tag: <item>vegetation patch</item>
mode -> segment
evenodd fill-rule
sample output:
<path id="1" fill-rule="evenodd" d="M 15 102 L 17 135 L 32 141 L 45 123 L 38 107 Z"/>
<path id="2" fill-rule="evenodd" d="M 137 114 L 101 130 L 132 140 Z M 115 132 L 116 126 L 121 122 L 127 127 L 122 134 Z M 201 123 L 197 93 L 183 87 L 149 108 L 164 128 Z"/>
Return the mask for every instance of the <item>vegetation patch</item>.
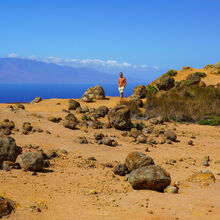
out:
<path id="1" fill-rule="evenodd" d="M 135 100 L 128 100 L 130 101 L 123 100 L 125 101 L 120 101 L 120 105 L 125 105 L 129 108 L 131 115 L 140 115 L 141 113 L 140 108 L 139 110 L 138 102 Z"/>
<path id="2" fill-rule="evenodd" d="M 195 72 L 194 74 L 199 76 L 199 77 L 203 78 L 207 76 L 206 73 L 202 72 Z"/>
<path id="3" fill-rule="evenodd" d="M 212 118 L 220 115 L 220 89 L 212 87 L 200 87 L 197 85 L 191 85 L 193 86 L 176 87 L 163 94 L 159 96 L 152 96 L 148 97 L 146 104 L 146 115 L 149 117 L 155 117 L 159 115 L 163 117 L 168 120 L 172 118 L 173 120 L 178 121 L 198 122 L 206 118 L 214 119 Z M 214 122 L 211 120 L 212 124 Z M 204 121 L 201 122 L 205 123 Z"/>
<path id="4" fill-rule="evenodd" d="M 146 88 L 147 92 L 147 96 L 154 95 L 156 95 L 158 91 L 157 87 L 154 85 L 148 85 Z"/>
<path id="5" fill-rule="evenodd" d="M 208 119 L 203 119 L 197 122 L 201 125 L 205 125 L 218 126 L 220 125 L 220 116 L 215 116 L 217 117 L 212 117 Z"/>
<path id="6" fill-rule="evenodd" d="M 177 71 L 173 69 L 171 69 L 167 71 L 169 72 L 165 73 L 170 76 L 175 76 L 177 73 Z"/>

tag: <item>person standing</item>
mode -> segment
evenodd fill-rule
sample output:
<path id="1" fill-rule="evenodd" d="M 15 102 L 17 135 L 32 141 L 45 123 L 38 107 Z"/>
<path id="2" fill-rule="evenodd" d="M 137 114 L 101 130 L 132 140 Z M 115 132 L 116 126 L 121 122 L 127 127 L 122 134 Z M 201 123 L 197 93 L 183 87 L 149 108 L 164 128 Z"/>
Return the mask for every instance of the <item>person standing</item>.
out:
<path id="1" fill-rule="evenodd" d="M 119 76 L 120 76 L 118 80 L 118 87 L 120 94 L 120 101 L 122 101 L 124 97 L 123 95 L 124 89 L 127 83 L 125 78 L 123 77 L 123 73 L 121 72 L 120 71 Z"/>

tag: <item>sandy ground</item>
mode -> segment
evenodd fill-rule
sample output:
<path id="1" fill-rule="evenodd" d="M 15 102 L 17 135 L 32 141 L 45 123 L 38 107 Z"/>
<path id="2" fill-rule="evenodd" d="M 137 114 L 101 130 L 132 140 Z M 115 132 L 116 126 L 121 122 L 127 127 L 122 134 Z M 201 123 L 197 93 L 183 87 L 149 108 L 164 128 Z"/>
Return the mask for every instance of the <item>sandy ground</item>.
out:
<path id="1" fill-rule="evenodd" d="M 23 146 L 27 144 L 38 145 L 46 152 L 50 149 L 56 149 L 59 156 L 49 161 L 51 165 L 46 172 L 39 172 L 36 176 L 31 172 L 26 172 L 22 170 L 0 171 L 0 195 L 11 199 L 17 202 L 16 210 L 7 218 L 15 220 L 90 220 L 145 219 L 165 220 L 172 219 L 210 219 L 216 220 L 220 218 L 220 127 L 203 126 L 190 124 L 183 124 L 167 123 L 163 125 L 155 125 L 156 128 L 174 129 L 178 137 L 178 142 L 171 144 L 157 144 L 154 148 L 146 144 L 133 143 L 130 137 L 124 137 L 120 134 L 123 132 L 112 129 L 95 130 L 91 128 L 72 130 L 63 127 L 62 122 L 54 123 L 47 120 L 47 116 L 65 117 L 66 113 L 61 110 L 67 108 L 68 100 L 59 99 L 43 100 L 37 104 L 25 104 L 26 110 L 15 113 L 7 111 L 6 104 L 0 104 L 0 121 L 6 118 L 14 121 L 18 129 L 26 121 L 31 122 L 33 126 L 41 128 L 44 132 L 25 135 L 18 131 L 12 134 L 19 146 L 23 147 L 23 151 L 29 151 Z M 109 166 L 124 161 L 130 151 L 141 151 L 152 157 L 156 163 L 166 169 L 171 175 L 172 181 L 179 181 L 180 187 L 178 194 L 169 194 L 146 190 L 137 191 L 132 189 L 125 177 L 115 176 Z M 211 170 L 216 177 L 216 181 L 207 186 L 202 186 L 188 181 L 189 177 L 194 173 L 203 169 Z M 120 146 L 112 147 L 96 144 L 92 135 L 98 131 L 113 137 L 118 142 Z M 112 107 L 118 103 L 118 98 L 108 97 L 109 99 L 86 104 L 89 108 L 104 105 Z M 76 141 L 78 136 L 86 136 L 90 144 L 80 144 Z M 208 155 L 211 159 L 209 168 L 203 167 L 203 158 Z M 177 162 L 172 165 L 165 163 L 172 158 Z M 96 157 L 96 162 L 87 161 L 87 157 Z M 96 190 L 97 194 L 93 195 L 89 194 L 90 189 Z M 36 206 L 40 208 L 41 212 L 34 210 L 30 206 Z M 38 118 L 30 113 L 40 114 L 44 118 Z M 151 133 L 150 137 L 158 141 L 160 137 L 154 137 Z M 186 144 L 192 139 L 194 146 Z M 64 148 L 69 154 L 61 153 Z M 146 147 L 150 148 L 149 152 L 145 152 Z M 48 129 L 52 134 L 45 133 Z M 80 115 L 76 115 L 80 120 Z"/>

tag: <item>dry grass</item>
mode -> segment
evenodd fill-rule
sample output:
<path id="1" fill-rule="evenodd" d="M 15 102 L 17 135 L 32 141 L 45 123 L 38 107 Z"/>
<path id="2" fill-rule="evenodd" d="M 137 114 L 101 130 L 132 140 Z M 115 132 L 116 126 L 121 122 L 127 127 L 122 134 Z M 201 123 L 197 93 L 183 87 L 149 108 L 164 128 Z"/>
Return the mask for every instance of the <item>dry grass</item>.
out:
<path id="1" fill-rule="evenodd" d="M 125 101 L 120 101 L 119 105 L 120 104 L 121 105 L 125 105 L 129 108 L 131 115 L 140 115 L 141 113 L 141 112 L 138 105 L 137 101 L 133 100 L 123 100 Z"/>
<path id="2" fill-rule="evenodd" d="M 205 118 L 209 118 L 215 116 L 220 116 L 220 88 L 215 88 L 211 86 L 203 88 L 195 85 L 196 86 L 188 86 L 180 88 L 174 88 L 170 90 L 166 93 L 158 97 L 156 96 L 149 97 L 146 104 L 147 109 L 146 114 L 150 117 L 154 117 L 160 115 L 168 119 L 172 119 L 176 121 L 198 121 Z"/>

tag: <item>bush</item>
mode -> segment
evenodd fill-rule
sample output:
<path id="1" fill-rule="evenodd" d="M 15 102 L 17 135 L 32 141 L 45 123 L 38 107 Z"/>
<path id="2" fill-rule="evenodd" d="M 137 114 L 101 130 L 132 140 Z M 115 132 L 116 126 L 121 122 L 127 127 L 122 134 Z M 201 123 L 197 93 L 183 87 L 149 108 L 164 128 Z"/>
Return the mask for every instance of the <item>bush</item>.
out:
<path id="1" fill-rule="evenodd" d="M 167 71 L 169 72 L 165 73 L 170 76 L 175 76 L 177 73 L 177 71 L 173 69 L 171 69 Z"/>
<path id="2" fill-rule="evenodd" d="M 152 96 L 148 97 L 146 104 L 146 115 L 149 117 L 155 117 L 159 115 L 167 119 L 173 118 L 176 121 L 199 121 L 205 118 L 209 118 L 212 116 L 220 116 L 220 89 L 212 87 L 200 87 L 197 85 L 192 86 L 180 87 L 176 87 L 170 90 L 166 93 L 158 97 L 156 96 Z"/>
<path id="3" fill-rule="evenodd" d="M 83 122 L 84 121 L 90 121 L 91 120 L 90 116 L 84 115 L 82 117 Z"/>
<path id="4" fill-rule="evenodd" d="M 141 113 L 140 108 L 139 110 L 138 102 L 135 100 L 131 100 L 127 101 L 120 101 L 120 105 L 125 105 L 129 108 L 131 115 L 140 115 Z"/>
<path id="5" fill-rule="evenodd" d="M 153 85 L 148 85 L 146 88 L 147 92 L 147 96 L 151 95 L 155 95 L 158 91 L 157 87 Z"/>
<path id="6" fill-rule="evenodd" d="M 220 117 L 212 117 L 208 119 L 203 119 L 197 122 L 201 125 L 207 125 L 216 126 L 220 125 Z"/>
<path id="7" fill-rule="evenodd" d="M 206 73 L 202 72 L 195 72 L 194 74 L 199 76 L 199 77 L 203 78 L 207 76 Z"/>

